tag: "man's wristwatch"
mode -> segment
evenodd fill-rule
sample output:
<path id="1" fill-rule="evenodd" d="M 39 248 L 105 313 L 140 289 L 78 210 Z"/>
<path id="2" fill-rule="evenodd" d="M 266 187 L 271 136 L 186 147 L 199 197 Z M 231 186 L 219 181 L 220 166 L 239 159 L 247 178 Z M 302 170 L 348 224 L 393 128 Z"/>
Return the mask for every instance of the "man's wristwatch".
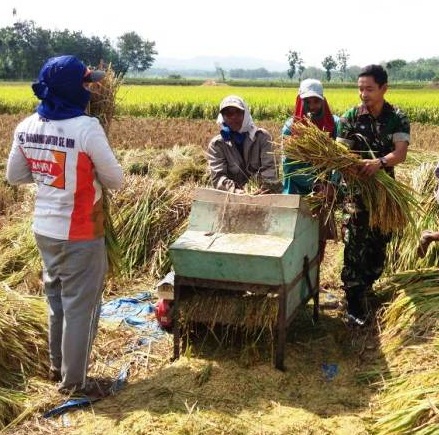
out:
<path id="1" fill-rule="evenodd" d="M 381 164 L 381 168 L 385 168 L 387 166 L 387 162 L 388 163 L 386 158 L 384 157 L 379 157 L 379 160 Z"/>

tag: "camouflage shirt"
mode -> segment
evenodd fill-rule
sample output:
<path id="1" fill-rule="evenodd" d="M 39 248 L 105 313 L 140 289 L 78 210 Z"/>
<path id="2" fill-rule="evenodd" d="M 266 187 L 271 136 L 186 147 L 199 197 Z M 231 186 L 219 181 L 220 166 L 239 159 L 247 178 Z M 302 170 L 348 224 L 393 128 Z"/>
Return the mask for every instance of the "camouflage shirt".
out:
<path id="1" fill-rule="evenodd" d="M 349 109 L 340 119 L 337 125 L 337 140 L 347 145 L 353 151 L 359 154 L 363 159 L 370 159 L 382 157 L 395 150 L 395 142 L 402 141 L 410 142 L 410 124 L 408 118 L 400 109 L 393 106 L 385 101 L 380 115 L 376 118 L 371 115 L 364 104 Z M 391 167 L 386 169 L 390 175 L 394 176 L 394 169 Z"/>

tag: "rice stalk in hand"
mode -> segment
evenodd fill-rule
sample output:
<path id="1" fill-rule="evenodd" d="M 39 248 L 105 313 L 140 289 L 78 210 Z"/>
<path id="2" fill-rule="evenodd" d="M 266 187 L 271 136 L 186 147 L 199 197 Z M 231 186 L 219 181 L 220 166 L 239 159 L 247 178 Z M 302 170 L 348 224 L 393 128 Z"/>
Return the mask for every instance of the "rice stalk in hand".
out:
<path id="1" fill-rule="evenodd" d="M 326 133 L 313 124 L 296 123 L 295 128 L 295 135 L 285 138 L 283 145 L 283 152 L 285 156 L 294 162 L 309 163 L 310 167 L 301 169 L 300 173 L 309 174 L 318 181 L 324 181 L 328 179 L 330 174 L 334 172 L 342 175 L 343 183 L 339 188 L 345 190 L 344 196 L 361 196 L 364 204 L 369 213 L 369 225 L 373 228 L 379 228 L 384 234 L 404 229 L 408 224 L 415 225 L 415 211 L 420 212 L 421 207 L 412 188 L 392 178 L 384 171 L 379 171 L 373 176 L 367 177 L 360 174 L 361 167 L 365 164 L 360 157 L 343 144 L 335 141 Z M 315 208 L 316 204 L 312 202 L 311 196 L 311 208 Z M 322 201 L 317 195 L 314 200 Z"/>
<path id="2" fill-rule="evenodd" d="M 109 136 L 111 122 L 116 109 L 116 95 L 122 83 L 122 75 L 116 75 L 110 63 L 106 69 L 101 63 L 98 68 L 105 71 L 105 75 L 103 79 L 98 82 L 91 83 L 89 88 L 91 92 L 91 96 L 88 108 L 88 112 L 90 115 L 98 118 L 108 138 Z M 120 273 L 121 269 L 121 254 L 120 248 L 115 230 L 111 212 L 112 206 L 109 192 L 103 188 L 103 201 L 104 219 L 105 239 L 110 273 L 116 275 Z"/>
<path id="3" fill-rule="evenodd" d="M 105 76 L 98 82 L 91 83 L 89 89 L 91 92 L 91 96 L 88 109 L 89 114 L 98 118 L 107 135 L 109 135 L 111 123 L 116 109 L 116 97 L 121 85 L 123 81 L 121 75 L 117 75 L 112 68 L 111 64 L 105 68 L 102 63 L 97 68 L 105 71 Z"/>

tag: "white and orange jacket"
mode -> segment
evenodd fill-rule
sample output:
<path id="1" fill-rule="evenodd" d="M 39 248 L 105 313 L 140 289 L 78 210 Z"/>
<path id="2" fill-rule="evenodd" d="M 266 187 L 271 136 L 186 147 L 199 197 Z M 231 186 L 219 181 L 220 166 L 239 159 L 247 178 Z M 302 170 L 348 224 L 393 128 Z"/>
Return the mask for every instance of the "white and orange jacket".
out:
<path id="1" fill-rule="evenodd" d="M 119 189 L 123 182 L 122 169 L 109 145 L 105 132 L 97 119 L 89 116 L 83 116 L 62 120 L 47 120 L 36 113 L 24 119 L 16 128 L 11 151 L 8 159 L 6 176 L 9 184 L 37 183 L 37 189 L 33 225 L 33 231 L 40 235 L 63 240 L 89 240 L 104 236 L 102 187 L 110 189 Z"/>

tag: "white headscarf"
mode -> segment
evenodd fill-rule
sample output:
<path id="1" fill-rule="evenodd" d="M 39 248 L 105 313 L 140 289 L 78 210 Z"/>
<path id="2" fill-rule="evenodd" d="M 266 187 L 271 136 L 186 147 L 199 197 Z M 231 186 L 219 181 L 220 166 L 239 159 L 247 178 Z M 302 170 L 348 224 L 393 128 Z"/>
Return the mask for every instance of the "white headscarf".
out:
<path id="1" fill-rule="evenodd" d="M 221 113 L 221 110 L 227 107 L 236 107 L 244 111 L 244 117 L 242 125 L 238 133 L 243 133 L 248 132 L 250 138 L 253 142 L 257 129 L 257 127 L 254 123 L 248 107 L 247 105 L 241 97 L 233 95 L 231 95 L 224 98 L 220 104 L 220 112 L 217 118 L 217 124 L 222 125 L 224 124 L 224 119 Z"/>

